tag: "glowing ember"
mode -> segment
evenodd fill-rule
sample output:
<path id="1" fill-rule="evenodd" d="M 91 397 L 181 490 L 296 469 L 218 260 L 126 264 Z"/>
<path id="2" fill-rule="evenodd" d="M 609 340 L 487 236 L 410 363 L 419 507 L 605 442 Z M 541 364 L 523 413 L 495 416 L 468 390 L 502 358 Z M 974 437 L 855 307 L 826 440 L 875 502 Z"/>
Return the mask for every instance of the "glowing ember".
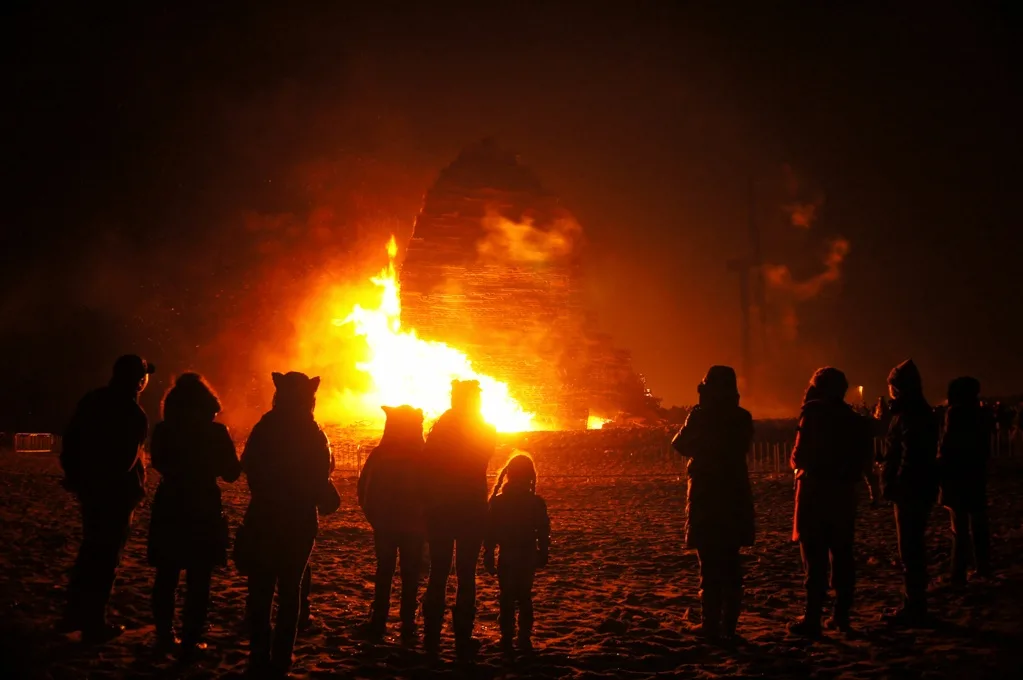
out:
<path id="1" fill-rule="evenodd" d="M 357 395 L 365 413 L 379 413 L 379 405 L 409 404 L 422 409 L 428 421 L 434 419 L 450 406 L 450 384 L 452 380 L 478 380 L 482 387 L 483 417 L 501 431 L 509 432 L 534 430 L 534 414 L 525 412 L 510 395 L 506 384 L 475 371 L 464 353 L 443 343 L 420 339 L 413 330 L 401 330 L 400 321 L 401 304 L 399 286 L 394 266 L 397 246 L 393 235 L 387 245 L 388 265 L 372 281 L 379 295 L 379 301 L 374 309 L 356 304 L 345 319 L 333 319 L 334 326 L 350 326 L 366 343 L 365 360 L 356 363 L 356 368 L 368 377 L 368 386 Z"/>

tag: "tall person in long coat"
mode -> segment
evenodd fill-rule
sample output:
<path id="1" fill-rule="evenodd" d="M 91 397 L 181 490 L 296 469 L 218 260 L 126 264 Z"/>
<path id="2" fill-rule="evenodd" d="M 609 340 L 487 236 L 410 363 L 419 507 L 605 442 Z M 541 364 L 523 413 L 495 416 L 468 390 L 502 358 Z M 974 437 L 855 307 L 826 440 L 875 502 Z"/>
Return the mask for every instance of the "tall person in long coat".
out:
<path id="1" fill-rule="evenodd" d="M 858 483 L 872 467 L 872 423 L 844 401 L 849 382 L 839 369 L 828 367 L 817 370 L 812 377 L 805 395 L 795 443 L 790 460 L 796 479 L 796 489 L 793 540 L 799 542 L 805 572 L 806 608 L 803 618 L 790 626 L 790 632 L 810 637 L 820 636 L 822 608 L 830 581 L 836 592 L 834 613 L 827 623 L 829 628 L 849 632 L 855 584 L 854 547 Z"/>
<path id="2" fill-rule="evenodd" d="M 747 459 L 754 433 L 751 413 L 740 407 L 735 371 L 729 366 L 712 366 L 698 387 L 699 403 L 690 414 L 685 425 L 673 440 L 673 447 L 687 460 L 688 486 L 686 509 L 686 544 L 697 551 L 700 560 L 702 622 L 694 632 L 708 638 L 735 637 L 743 593 L 743 578 L 740 547 L 753 545 L 755 532 L 754 504 L 747 466 Z"/>

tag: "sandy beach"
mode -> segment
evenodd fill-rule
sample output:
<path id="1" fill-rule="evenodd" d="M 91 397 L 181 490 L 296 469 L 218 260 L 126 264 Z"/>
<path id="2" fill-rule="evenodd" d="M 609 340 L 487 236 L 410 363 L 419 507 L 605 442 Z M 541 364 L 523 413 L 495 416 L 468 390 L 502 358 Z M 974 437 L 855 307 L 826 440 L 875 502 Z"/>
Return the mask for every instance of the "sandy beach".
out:
<path id="1" fill-rule="evenodd" d="M 442 662 L 430 666 L 420 651 L 403 649 L 397 642 L 397 600 L 386 644 L 370 646 L 355 641 L 353 631 L 369 610 L 373 567 L 371 533 L 356 503 L 353 471 L 339 470 L 335 479 L 343 499 L 341 511 L 321 521 L 320 537 L 312 559 L 315 576 L 313 599 L 319 627 L 298 640 L 294 675 L 307 678 L 468 677 L 492 678 L 797 677 L 834 678 L 1011 677 L 1023 666 L 1023 626 L 1019 614 L 1023 582 L 1023 496 L 1023 460 L 996 460 L 990 484 L 994 566 L 999 578 L 956 591 L 942 584 L 951 546 L 946 511 L 935 508 L 928 536 L 932 581 L 932 606 L 940 621 L 932 630 L 892 630 L 877 621 L 883 609 L 900 603 L 900 580 L 891 508 L 870 509 L 864 498 L 858 534 L 858 590 L 853 622 L 861 634 L 851 638 L 832 633 L 814 644 L 788 636 L 784 625 L 801 613 L 802 577 L 798 547 L 790 541 L 793 485 L 787 475 L 754 476 L 758 526 L 757 544 L 745 554 L 747 597 L 739 628 L 746 641 L 733 650 L 705 644 L 682 631 L 692 609 L 698 611 L 698 570 L 696 556 L 681 545 L 685 494 L 680 462 L 668 456 L 658 440 L 659 435 L 564 433 L 507 440 L 495 460 L 496 467 L 515 445 L 533 452 L 540 475 L 538 490 L 547 500 L 554 525 L 550 566 L 536 578 L 536 656 L 510 663 L 497 652 L 497 584 L 480 570 L 477 633 L 487 644 L 475 665 L 456 664 L 448 637 Z M 150 496 L 137 514 L 111 602 L 112 618 L 128 627 L 127 634 L 102 648 L 84 648 L 74 636 L 55 634 L 67 573 L 78 547 L 80 528 L 74 500 L 59 487 L 60 473 L 55 455 L 0 453 L 0 596 L 2 626 L 0 668 L 3 678 L 233 678 L 244 672 L 247 650 L 243 626 L 245 587 L 232 565 L 215 573 L 207 656 L 188 668 L 152 651 L 154 632 L 148 609 L 153 571 L 145 562 L 145 539 L 156 474 L 150 475 Z M 244 480 L 224 487 L 226 508 L 233 528 L 237 527 L 248 499 Z"/>

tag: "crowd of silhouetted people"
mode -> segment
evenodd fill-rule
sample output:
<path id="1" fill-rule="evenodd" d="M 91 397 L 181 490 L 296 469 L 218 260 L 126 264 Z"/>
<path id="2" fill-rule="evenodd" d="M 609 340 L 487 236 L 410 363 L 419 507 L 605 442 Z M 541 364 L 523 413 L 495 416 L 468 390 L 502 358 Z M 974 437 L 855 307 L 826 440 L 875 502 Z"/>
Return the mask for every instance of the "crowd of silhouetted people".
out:
<path id="1" fill-rule="evenodd" d="M 215 420 L 221 406 L 211 387 L 196 373 L 180 375 L 162 401 L 162 418 L 151 434 L 151 464 L 161 475 L 152 507 L 146 557 L 155 570 L 151 603 L 159 647 L 188 660 L 203 650 L 213 570 L 228 563 L 230 538 L 218 481 L 236 482 L 244 472 L 251 497 L 230 556 L 247 583 L 246 617 L 252 675 L 286 676 L 299 630 L 311 623 L 309 558 L 318 532 L 318 517 L 338 511 L 341 499 L 331 480 L 333 464 L 329 443 L 313 416 L 319 379 L 293 372 L 273 375 L 274 403 L 252 430 L 239 460 L 229 431 Z M 980 403 L 980 385 L 973 377 L 953 380 L 941 418 L 925 399 L 917 366 L 907 360 L 888 376 L 890 396 L 870 418 L 845 402 L 848 383 L 842 371 L 828 367 L 815 372 L 806 391 L 791 460 L 796 486 L 792 540 L 798 541 L 805 571 L 806 604 L 803 616 L 789 626 L 793 634 L 816 638 L 825 627 L 849 633 L 855 589 L 855 530 L 859 484 L 866 478 L 873 493 L 893 504 L 904 579 L 904 604 L 885 618 L 892 624 L 914 626 L 928 621 L 925 531 L 932 506 L 939 501 L 950 510 L 954 544 L 951 581 L 965 584 L 971 553 L 978 576 L 990 575 L 985 474 L 993 414 Z M 452 615 L 456 657 L 471 660 L 481 647 L 474 635 L 477 566 L 482 552 L 485 570 L 498 577 L 501 648 L 507 654 L 532 652 L 533 578 L 548 563 L 550 524 L 546 503 L 536 494 L 537 472 L 529 455 L 512 456 L 488 496 L 487 467 L 496 447 L 496 430 L 482 418 L 480 385 L 474 381 L 453 381 L 450 407 L 424 435 L 423 411 L 406 405 L 385 408 L 385 428 L 358 479 L 358 501 L 372 529 L 376 562 L 375 591 L 368 619 L 358 630 L 362 638 L 376 642 L 385 636 L 395 570 L 400 568 L 400 634 L 403 645 L 417 646 L 418 583 L 426 550 L 429 556 L 429 581 L 422 603 L 422 644 L 429 655 L 440 653 L 448 577 L 453 565 L 458 587 Z M 83 397 L 66 431 L 61 456 L 65 486 L 79 501 L 83 526 L 82 544 L 70 577 L 61 631 L 81 631 L 85 643 L 99 644 L 118 636 L 124 628 L 106 621 L 106 606 L 134 514 L 145 495 L 146 470 L 142 450 L 150 429 L 138 399 L 155 368 L 137 355 L 118 358 L 109 384 Z M 735 640 L 743 599 L 741 548 L 755 543 L 755 506 L 746 460 L 754 435 L 752 415 L 740 407 L 736 376 L 731 367 L 713 366 L 698 388 L 699 400 L 672 445 L 688 462 L 685 541 L 699 556 L 702 617 L 691 633 L 715 640 Z M 175 628 L 175 593 L 183 571 L 187 586 L 181 628 Z M 877 461 L 873 442 L 880 422 L 887 442 Z M 828 586 L 835 590 L 834 611 L 822 622 Z"/>
<path id="2" fill-rule="evenodd" d="M 876 419 L 869 418 L 844 401 L 849 385 L 843 372 L 829 366 L 815 372 L 806 391 L 790 463 L 795 475 L 795 506 L 792 538 L 799 543 L 805 574 L 806 607 L 803 616 L 788 627 L 791 633 L 813 638 L 821 635 L 824 628 L 851 633 L 850 617 L 855 595 L 855 530 L 858 500 L 857 487 L 866 477 L 874 494 L 875 462 L 880 466 L 878 495 L 893 505 L 902 568 L 904 597 L 902 606 L 885 614 L 886 622 L 913 627 L 929 622 L 927 558 L 924 536 L 933 505 L 940 501 L 950 512 L 954 544 L 950 579 L 953 585 L 965 585 L 971 557 L 978 577 L 991 576 L 986 487 L 991 428 L 990 411 L 981 405 L 979 381 L 965 376 L 950 383 L 943 424 L 924 396 L 920 372 L 911 360 L 894 367 L 888 378 L 891 401 L 880 401 Z M 734 638 L 743 593 L 739 548 L 753 544 L 754 511 L 745 458 L 753 437 L 752 416 L 740 407 L 735 373 L 730 367 L 713 366 L 699 388 L 700 401 L 675 439 L 674 447 L 688 459 L 687 544 L 698 551 L 701 568 L 702 621 L 695 632 L 710 637 Z M 885 426 L 885 443 L 876 462 L 873 443 L 878 421 Z M 833 612 L 822 622 L 829 584 L 835 592 Z"/>

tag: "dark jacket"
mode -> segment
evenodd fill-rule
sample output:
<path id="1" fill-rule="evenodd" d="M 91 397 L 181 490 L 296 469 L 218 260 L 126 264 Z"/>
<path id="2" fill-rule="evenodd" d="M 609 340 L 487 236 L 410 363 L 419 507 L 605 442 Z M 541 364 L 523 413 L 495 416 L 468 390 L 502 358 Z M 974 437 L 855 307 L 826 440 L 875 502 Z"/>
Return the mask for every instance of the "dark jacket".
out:
<path id="1" fill-rule="evenodd" d="M 318 530 L 318 508 L 338 493 L 330 480 L 331 455 L 327 439 L 309 411 L 291 411 L 276 407 L 263 416 L 252 431 L 244 449 L 241 462 L 251 493 L 251 499 L 236 541 L 235 557 L 241 571 L 246 574 L 252 566 L 260 565 L 272 569 L 276 555 L 292 555 L 310 551 Z"/>
<path id="2" fill-rule="evenodd" d="M 358 481 L 358 497 L 359 503 L 374 531 L 411 535 L 425 535 L 426 530 L 423 470 L 422 465 L 422 440 L 416 441 L 389 440 L 385 436 L 379 445 L 372 450 L 364 465 Z"/>
<path id="3" fill-rule="evenodd" d="M 454 526 L 470 524 L 482 527 L 487 509 L 487 469 L 496 447 L 496 430 L 477 415 L 460 413 L 455 410 L 448 410 L 435 423 L 426 439 L 423 458 L 427 484 L 427 514 L 429 521 Z"/>
<path id="4" fill-rule="evenodd" d="M 990 416 L 978 404 L 950 406 L 946 413 L 945 428 L 940 447 L 938 463 L 940 482 L 940 501 L 945 507 L 966 509 L 983 508 L 986 504 L 987 465 L 990 451 L 990 435 L 991 427 Z"/>
<path id="5" fill-rule="evenodd" d="M 872 431 L 871 421 L 855 412 L 849 405 L 838 399 L 808 401 L 804 404 L 789 465 L 796 471 L 796 485 L 793 540 L 807 539 L 836 527 L 850 527 L 855 520 L 857 498 L 856 489 L 865 472 L 869 471 L 872 463 Z"/>
<path id="6" fill-rule="evenodd" d="M 500 550 L 498 567 L 499 571 L 524 569 L 529 570 L 547 562 L 550 543 L 550 522 L 546 502 L 524 485 L 506 485 L 502 492 L 490 501 L 487 517 L 485 548 L 489 554 L 496 548 Z"/>
<path id="7" fill-rule="evenodd" d="M 753 439 L 753 422 L 749 412 L 736 405 L 695 406 L 683 427 L 673 440 L 673 447 L 682 455 L 688 458 L 688 489 L 686 507 L 686 541 L 689 546 L 699 549 L 706 546 L 748 546 L 754 543 L 755 523 L 752 489 L 748 478 L 747 457 Z"/>
<path id="8" fill-rule="evenodd" d="M 931 407 L 924 398 L 919 373 L 912 361 L 907 361 L 895 368 L 888 380 L 897 394 L 891 403 L 892 418 L 886 440 L 886 450 L 882 466 L 882 493 L 884 498 L 899 503 L 910 503 L 928 505 L 935 502 L 938 490 L 937 456 L 938 442 L 938 422 Z"/>
<path id="9" fill-rule="evenodd" d="M 161 422 L 154 429 L 151 446 L 153 467 L 161 474 L 161 480 L 153 502 L 148 547 L 149 564 L 176 568 L 205 567 L 226 564 L 228 536 L 227 522 L 222 513 L 221 492 L 216 479 L 232 482 L 239 478 L 242 469 L 233 442 L 225 425 L 207 420 Z"/>
<path id="10" fill-rule="evenodd" d="M 87 394 L 79 403 L 72 419 L 64 433 L 60 460 L 65 476 L 65 486 L 78 495 L 83 502 L 134 508 L 145 495 L 145 466 L 141 451 L 148 434 L 148 419 L 137 401 L 137 393 L 133 390 L 107 386 Z"/>

